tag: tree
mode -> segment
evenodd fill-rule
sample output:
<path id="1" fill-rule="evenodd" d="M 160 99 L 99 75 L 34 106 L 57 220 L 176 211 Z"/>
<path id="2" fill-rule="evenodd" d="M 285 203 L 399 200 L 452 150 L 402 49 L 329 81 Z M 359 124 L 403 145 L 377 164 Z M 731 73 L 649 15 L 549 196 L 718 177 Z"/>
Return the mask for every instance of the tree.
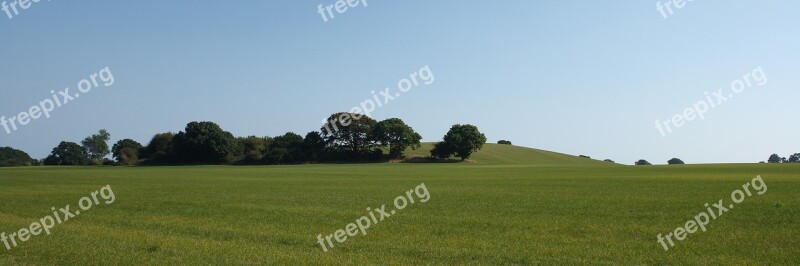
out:
<path id="1" fill-rule="evenodd" d="M 45 160 L 45 165 L 85 165 L 89 163 L 89 155 L 85 148 L 73 142 L 62 141 L 58 146 L 54 148 L 49 156 Z"/>
<path id="2" fill-rule="evenodd" d="M 388 146 L 390 150 L 390 158 L 400 158 L 403 156 L 403 152 L 409 147 L 415 150 L 421 146 L 420 141 L 422 137 L 399 118 L 390 118 L 377 123 L 376 127 L 373 133 L 373 138 L 380 146 Z"/>
<path id="3" fill-rule="evenodd" d="M 588 159 L 592 159 L 591 158 L 590 156 L 583 155 L 579 155 L 579 157 Z"/>
<path id="4" fill-rule="evenodd" d="M 94 164 L 102 165 L 103 160 L 110 152 L 108 144 L 110 138 L 110 134 L 104 129 L 100 129 L 98 133 L 90 136 L 84 139 L 81 143 L 84 148 L 87 152 L 89 156 L 90 161 Z"/>
<path id="5" fill-rule="evenodd" d="M 28 154 L 23 151 L 14 149 L 10 147 L 2 147 L 0 150 L 0 167 L 26 166 L 34 165 L 35 160 L 31 158 Z"/>
<path id="6" fill-rule="evenodd" d="M 292 132 L 289 132 L 281 136 L 275 137 L 272 144 L 269 149 L 269 152 L 266 157 L 266 161 L 270 163 L 297 163 L 301 162 L 306 158 L 303 150 L 304 146 L 304 141 L 303 137 Z"/>
<path id="7" fill-rule="evenodd" d="M 668 164 L 673 165 L 686 164 L 683 161 L 677 158 L 673 158 L 668 161 Z"/>
<path id="8" fill-rule="evenodd" d="M 800 153 L 795 153 L 789 157 L 789 163 L 800 163 Z"/>
<path id="9" fill-rule="evenodd" d="M 232 161 L 236 155 L 241 149 L 235 137 L 229 132 L 225 131 L 218 125 L 212 122 L 189 122 L 184 130 L 174 136 L 173 141 L 173 145 L 178 160 L 191 163 L 226 163 Z"/>
<path id="10" fill-rule="evenodd" d="M 781 159 L 781 163 L 788 163 L 788 161 L 786 157 L 782 157 Z"/>
<path id="11" fill-rule="evenodd" d="M 451 157 L 455 152 L 453 147 L 448 144 L 450 143 L 442 142 L 437 142 L 439 143 L 435 143 L 433 149 L 429 152 L 431 153 L 431 157 L 442 159 L 446 159 Z"/>
<path id="12" fill-rule="evenodd" d="M 511 141 L 503 140 L 501 140 L 497 142 L 497 144 L 508 145 L 512 145 Z"/>
<path id="13" fill-rule="evenodd" d="M 485 135 L 480 132 L 477 127 L 470 125 L 463 125 L 457 124 L 452 127 L 444 137 L 444 144 L 437 144 L 431 152 L 431 156 L 439 158 L 448 158 L 453 155 L 460 158 L 463 161 L 469 158 L 471 154 L 481 149 L 486 140 Z"/>
<path id="14" fill-rule="evenodd" d="M 124 165 L 133 165 L 138 163 L 139 159 L 139 154 L 143 147 L 141 144 L 131 139 L 123 139 L 114 144 L 112 148 L 112 154 L 119 164 Z"/>
<path id="15" fill-rule="evenodd" d="M 636 162 L 635 161 L 635 165 L 653 165 L 647 161 L 643 159 L 642 159 L 640 160 Z"/>
<path id="16" fill-rule="evenodd" d="M 769 157 L 768 162 L 769 163 L 781 163 L 782 159 L 779 155 L 775 154 L 773 154 Z"/>
<path id="17" fill-rule="evenodd" d="M 335 113 L 329 117 L 326 124 L 320 129 L 322 136 L 331 147 L 349 150 L 356 154 L 367 152 L 374 142 L 372 133 L 377 125 L 375 120 L 365 115 L 353 113 Z"/>
<path id="18" fill-rule="evenodd" d="M 303 141 L 303 146 L 307 161 L 312 161 L 312 162 L 320 160 L 322 158 L 325 148 L 326 144 L 324 139 L 320 133 L 316 131 L 308 132 Z"/>
<path id="19" fill-rule="evenodd" d="M 173 154 L 173 139 L 175 134 L 169 132 L 161 133 L 155 134 L 146 147 L 144 148 L 142 153 L 140 153 L 140 157 L 150 159 L 156 161 L 168 161 Z"/>
<path id="20" fill-rule="evenodd" d="M 610 159 L 605 159 L 604 162 L 614 163 L 616 162 Z"/>
<path id="21" fill-rule="evenodd" d="M 245 138 L 236 138 L 242 148 L 242 153 L 244 156 L 244 160 L 251 163 L 261 161 L 263 157 L 267 150 L 268 142 L 271 142 L 271 138 L 263 137 L 250 136 Z"/>

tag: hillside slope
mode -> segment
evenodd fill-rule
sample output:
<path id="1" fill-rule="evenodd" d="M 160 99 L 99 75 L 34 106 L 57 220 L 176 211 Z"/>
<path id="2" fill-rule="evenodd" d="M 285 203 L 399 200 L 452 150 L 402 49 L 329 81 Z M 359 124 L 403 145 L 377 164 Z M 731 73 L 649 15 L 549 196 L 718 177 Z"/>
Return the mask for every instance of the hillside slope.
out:
<path id="1" fill-rule="evenodd" d="M 609 165 L 610 163 L 564 154 L 548 151 L 524 147 L 495 144 L 484 144 L 483 148 L 471 156 L 469 160 L 479 164 L 516 165 L 590 165 L 594 164 L 599 165 Z M 409 156 L 414 156 L 425 157 L 430 156 L 430 151 L 433 147 L 433 143 L 422 143 L 422 147 L 416 150 L 412 150 L 408 149 L 405 153 Z"/>

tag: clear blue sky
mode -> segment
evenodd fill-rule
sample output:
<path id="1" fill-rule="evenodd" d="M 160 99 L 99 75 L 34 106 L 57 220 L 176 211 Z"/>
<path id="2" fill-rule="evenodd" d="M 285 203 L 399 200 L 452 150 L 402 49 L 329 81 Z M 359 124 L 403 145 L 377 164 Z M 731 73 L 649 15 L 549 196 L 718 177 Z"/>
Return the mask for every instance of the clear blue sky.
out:
<path id="1" fill-rule="evenodd" d="M 412 90 L 372 114 L 377 119 L 401 117 L 428 141 L 438 141 L 453 123 L 470 123 L 479 127 L 492 142 L 506 138 L 515 144 L 631 164 L 640 157 L 659 164 L 677 156 L 688 163 L 762 161 L 774 152 L 785 156 L 800 151 L 796 106 L 800 98 L 799 1 L 726 1 L 698 0 L 690 2 L 666 19 L 656 10 L 656 1 L 368 1 L 368 7 L 354 7 L 324 23 L 316 7 L 333 1 L 50 1 L 38 2 L 11 19 L 0 12 L 0 115 L 10 118 L 68 86 L 75 92 L 77 82 L 109 65 L 116 84 L 99 88 L 52 112 L 52 118 L 36 120 L 9 135 L 0 128 L 0 146 L 13 146 L 41 159 L 63 139 L 76 142 L 104 127 L 112 133 L 112 142 L 127 137 L 146 143 L 155 132 L 179 131 L 190 121 L 214 121 L 238 136 L 273 136 L 292 131 L 302 134 L 320 128 L 321 120 L 334 111 L 345 111 L 428 64 L 437 78 L 433 84 Z M 704 115 L 706 119 L 689 122 L 664 138 L 655 127 L 655 119 L 666 120 L 714 92 L 761 65 L 768 78 L 768 84 L 750 88 Z"/>

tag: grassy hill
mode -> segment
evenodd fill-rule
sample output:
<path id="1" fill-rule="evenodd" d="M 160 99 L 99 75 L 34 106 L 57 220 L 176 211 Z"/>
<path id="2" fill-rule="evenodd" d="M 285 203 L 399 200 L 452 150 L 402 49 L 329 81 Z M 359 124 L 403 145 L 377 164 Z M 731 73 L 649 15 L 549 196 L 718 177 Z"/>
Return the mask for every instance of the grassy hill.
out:
<path id="1" fill-rule="evenodd" d="M 610 163 L 560 153 L 518 146 L 495 144 L 485 144 L 481 150 L 475 153 L 470 157 L 469 161 L 479 164 L 510 165 L 607 165 Z M 434 143 L 423 143 L 421 148 L 414 150 L 409 149 L 405 152 L 409 156 L 417 156 L 424 157 L 429 156 Z"/>

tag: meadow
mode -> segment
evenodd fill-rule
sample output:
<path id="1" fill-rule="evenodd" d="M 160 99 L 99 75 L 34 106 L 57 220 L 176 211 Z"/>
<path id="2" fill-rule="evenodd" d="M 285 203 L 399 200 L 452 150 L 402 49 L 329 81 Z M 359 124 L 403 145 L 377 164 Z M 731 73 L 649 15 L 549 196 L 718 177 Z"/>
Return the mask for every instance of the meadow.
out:
<path id="1" fill-rule="evenodd" d="M 281 264 L 677 264 L 800 265 L 800 164 L 741 164 L 646 166 L 625 166 L 533 149 L 500 145 L 488 145 L 467 163 L 424 163 L 326 164 L 271 166 L 83 167 L 29 167 L 0 169 L 0 232 L 13 233 L 68 203 L 76 207 L 79 199 L 107 184 L 112 186 L 116 199 L 112 204 L 98 206 L 53 228 L 50 236 L 36 236 L 10 250 L 0 247 L 0 265 L 64 265 Z M 354 236 L 325 253 L 317 242 L 317 234 L 329 234 L 367 213 L 366 208 L 392 204 L 394 198 L 424 182 L 430 193 L 430 201 L 414 204 L 370 228 L 367 235 Z M 731 193 L 760 174 L 769 188 L 764 195 L 754 195 L 709 224 L 708 231 L 693 233 L 666 252 L 656 240 L 656 235 L 669 233 L 721 198 L 728 201 Z"/>

